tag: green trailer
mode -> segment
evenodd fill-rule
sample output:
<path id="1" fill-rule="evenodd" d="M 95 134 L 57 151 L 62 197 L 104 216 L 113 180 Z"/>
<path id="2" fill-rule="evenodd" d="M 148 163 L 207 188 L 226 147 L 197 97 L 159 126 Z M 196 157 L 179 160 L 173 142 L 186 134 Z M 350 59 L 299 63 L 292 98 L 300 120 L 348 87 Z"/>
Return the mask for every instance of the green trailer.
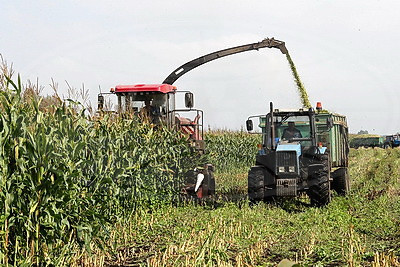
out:
<path id="1" fill-rule="evenodd" d="M 385 142 L 385 138 L 382 136 L 374 136 L 368 135 L 370 136 L 361 136 L 352 138 L 350 142 L 350 147 L 354 148 L 365 147 L 384 147 Z"/>
<path id="2" fill-rule="evenodd" d="M 315 117 L 316 117 L 317 134 L 317 142 L 322 143 L 323 146 L 326 146 L 330 153 L 331 165 L 334 168 L 347 168 L 348 166 L 349 140 L 348 142 L 348 130 L 347 121 L 345 116 L 334 113 L 325 112 L 323 113 L 317 113 Z"/>

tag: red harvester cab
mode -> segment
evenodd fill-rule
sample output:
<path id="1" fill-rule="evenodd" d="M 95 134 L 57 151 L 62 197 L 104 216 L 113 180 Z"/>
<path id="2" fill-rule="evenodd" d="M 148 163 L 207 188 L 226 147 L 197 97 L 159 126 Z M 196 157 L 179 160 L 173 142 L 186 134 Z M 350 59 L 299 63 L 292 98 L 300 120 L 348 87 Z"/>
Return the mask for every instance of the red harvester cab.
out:
<path id="1" fill-rule="evenodd" d="M 116 94 L 118 99 L 117 113 L 132 113 L 143 117 L 144 115 L 154 124 L 165 125 L 170 128 L 175 128 L 179 129 L 190 138 L 194 147 L 200 151 L 204 152 L 203 129 L 203 111 L 197 109 L 193 109 L 194 100 L 192 92 L 186 91 L 177 91 L 176 86 L 165 84 L 139 84 L 135 85 L 118 85 L 114 88 L 111 88 L 111 93 Z M 185 93 L 185 109 L 176 109 L 176 96 L 181 93 Z M 104 100 L 103 94 L 99 94 L 98 103 L 98 109 L 103 111 Z M 187 117 L 194 117 L 191 119 Z"/>

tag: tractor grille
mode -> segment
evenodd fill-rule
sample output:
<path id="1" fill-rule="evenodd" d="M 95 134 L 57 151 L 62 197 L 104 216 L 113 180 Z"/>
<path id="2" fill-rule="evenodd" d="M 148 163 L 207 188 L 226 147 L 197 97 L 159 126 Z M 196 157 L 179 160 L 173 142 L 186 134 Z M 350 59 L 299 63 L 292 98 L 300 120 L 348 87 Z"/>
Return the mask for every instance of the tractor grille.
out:
<path id="1" fill-rule="evenodd" d="M 287 176 L 294 176 L 298 175 L 298 170 L 297 155 L 295 151 L 277 151 L 276 156 L 276 171 L 277 175 L 282 177 L 282 175 Z"/>
<path id="2" fill-rule="evenodd" d="M 276 158 L 277 162 L 277 166 L 295 166 L 297 165 L 296 152 L 294 151 L 278 151 L 277 154 Z"/>

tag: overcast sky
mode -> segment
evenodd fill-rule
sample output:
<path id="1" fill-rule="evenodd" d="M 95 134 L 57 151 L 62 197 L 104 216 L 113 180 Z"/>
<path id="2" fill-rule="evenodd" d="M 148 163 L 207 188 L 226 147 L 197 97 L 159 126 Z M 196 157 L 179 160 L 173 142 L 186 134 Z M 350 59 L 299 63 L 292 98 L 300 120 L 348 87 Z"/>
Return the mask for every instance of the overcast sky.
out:
<path id="1" fill-rule="evenodd" d="M 95 104 L 99 86 L 105 91 L 119 84 L 160 83 L 175 69 L 184 63 L 205 54 L 226 48 L 260 41 L 268 36 L 285 42 L 313 104 L 320 100 L 324 108 L 347 116 L 351 133 L 366 128 L 370 133 L 389 134 L 400 131 L 400 99 L 399 94 L 400 74 L 400 26 L 400 1 L 323 1 L 245 1 L 241 0 L 161 1 L 80 0 L 72 1 L 12 1 L 0 0 L 0 52 L 3 56 L 25 80 L 39 78 L 39 83 L 46 86 L 44 93 L 51 93 L 49 86 L 52 78 L 60 84 L 60 91 L 66 93 L 66 81 L 77 89 L 83 85 L 90 90 L 91 100 Z M 276 49 L 265 49 L 243 53 L 220 59 L 201 66 L 181 77 L 175 84 L 179 89 L 194 91 L 196 107 L 205 110 L 205 123 L 213 128 L 241 129 L 249 115 L 267 113 L 269 101 L 273 101 L 276 108 L 296 108 L 302 106 L 285 56 Z"/>

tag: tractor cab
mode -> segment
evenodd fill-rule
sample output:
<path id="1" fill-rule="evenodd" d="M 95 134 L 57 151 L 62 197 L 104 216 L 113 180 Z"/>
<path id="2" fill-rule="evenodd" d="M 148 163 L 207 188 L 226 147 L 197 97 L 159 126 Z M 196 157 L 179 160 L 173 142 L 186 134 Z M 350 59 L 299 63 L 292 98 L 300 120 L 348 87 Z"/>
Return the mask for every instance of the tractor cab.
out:
<path id="1" fill-rule="evenodd" d="M 187 135 L 194 147 L 200 151 L 204 151 L 203 130 L 203 111 L 193 108 L 194 104 L 194 98 L 192 93 L 188 91 L 177 91 L 176 86 L 165 84 L 138 84 L 136 85 L 118 85 L 111 89 L 109 94 L 116 94 L 118 101 L 116 111 L 119 114 L 129 114 L 134 116 L 138 116 L 141 120 L 157 125 L 164 125 L 170 128 L 174 128 L 180 130 Z M 176 98 L 184 92 L 185 104 L 185 108 L 176 108 Z M 104 110 L 104 92 L 98 95 L 98 110 Z"/>
<path id="2" fill-rule="evenodd" d="M 261 116 L 251 116 L 247 122 L 247 131 L 253 131 L 253 124 L 251 118 L 255 117 L 259 118 L 259 126 L 261 129 L 263 137 L 263 142 L 259 152 L 261 154 L 266 154 L 273 151 L 291 151 L 296 152 L 296 157 L 298 157 L 306 151 L 310 150 L 314 150 L 314 153 L 323 153 L 326 148 L 317 147 L 316 122 L 315 115 L 315 111 L 311 109 L 283 110 L 275 109 L 271 107 L 271 111 L 267 115 Z M 319 152 L 315 151 L 318 148 Z"/>
<path id="3" fill-rule="evenodd" d="M 266 134 L 264 136 L 264 143 L 266 148 L 280 150 L 285 146 L 289 146 L 293 148 L 297 147 L 300 153 L 302 149 L 313 147 L 312 146 L 316 147 L 314 115 L 313 112 L 300 110 L 294 111 L 283 111 L 275 110 L 272 118 L 270 113 L 265 118 L 261 118 L 261 125 Z M 266 127 L 267 121 L 273 122 L 273 127 Z M 273 143 L 272 139 L 266 137 L 274 135 Z"/>

